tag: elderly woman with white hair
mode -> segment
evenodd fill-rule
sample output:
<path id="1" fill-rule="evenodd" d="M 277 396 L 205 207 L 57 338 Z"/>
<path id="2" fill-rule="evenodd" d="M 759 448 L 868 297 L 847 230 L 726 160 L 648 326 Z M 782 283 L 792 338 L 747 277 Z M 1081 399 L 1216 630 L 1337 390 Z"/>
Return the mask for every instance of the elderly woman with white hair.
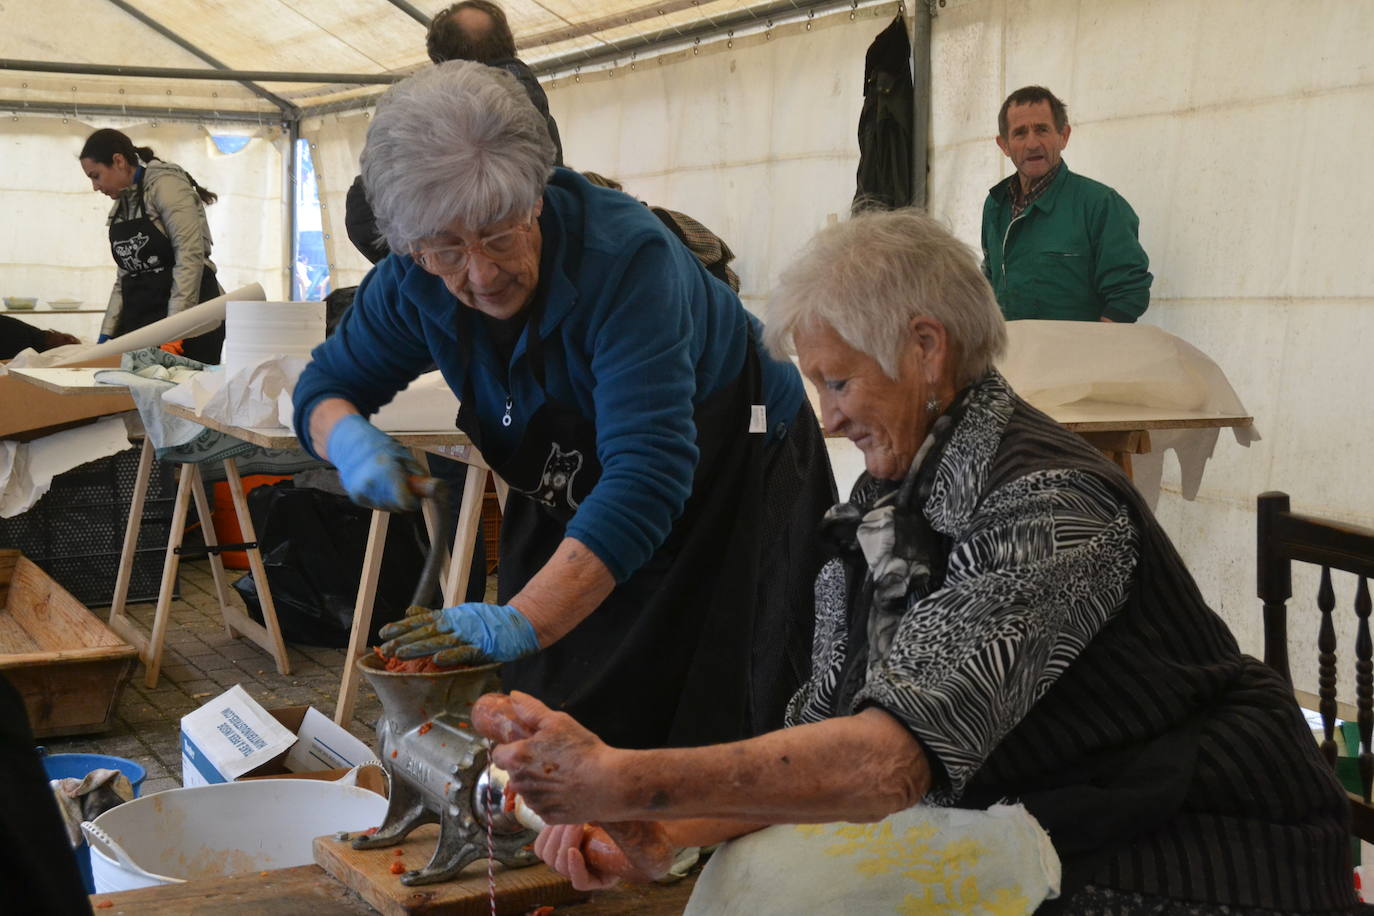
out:
<path id="1" fill-rule="evenodd" d="M 1005 341 L 1003 321 L 973 253 L 931 219 L 909 211 L 865 214 L 821 232 L 782 278 L 767 335 L 774 352 L 793 342 L 802 368 L 820 391 L 821 420 L 863 450 L 867 471 L 820 527 L 830 556 L 816 579 L 812 676 L 791 700 L 784 729 L 741 742 L 698 748 L 630 752 L 603 741 L 568 716 L 521 694 L 484 696 L 473 713 L 516 792 L 549 823 L 535 847 L 546 861 L 587 889 L 662 870 L 665 849 L 729 840 L 701 876 L 689 913 L 796 912 L 1336 913 L 1353 911 L 1347 802 L 1280 675 L 1240 651 L 1222 621 L 1211 611 L 1158 523 L 1124 475 L 1083 441 L 1018 398 L 992 366 Z M 588 822 L 604 823 L 622 846 L 607 853 L 608 838 Z"/>
<path id="2" fill-rule="evenodd" d="M 372 119 L 361 163 L 366 189 L 393 252 L 366 277 L 341 328 L 319 348 L 294 390 L 298 436 L 315 454 L 335 464 L 349 493 L 360 502 L 392 509 L 413 508 L 406 475 L 420 473 L 403 448 L 364 419 L 433 363 L 462 403 L 456 422 L 512 491 L 503 516 L 497 604 L 472 603 L 407 617 L 383 629 L 384 651 L 406 658 L 432 654 L 439 665 L 485 658 L 506 662 L 502 681 L 575 714 L 626 747 L 688 745 L 746 737 L 780 725 L 786 700 L 806 676 L 812 618 L 805 584 L 820 566 L 820 553 L 808 536 L 835 496 L 824 444 L 795 365 L 765 352 L 760 322 L 645 208 L 631 197 L 554 166 L 554 149 L 542 118 L 512 76 L 490 67 L 456 60 L 428 69 L 390 88 Z"/>

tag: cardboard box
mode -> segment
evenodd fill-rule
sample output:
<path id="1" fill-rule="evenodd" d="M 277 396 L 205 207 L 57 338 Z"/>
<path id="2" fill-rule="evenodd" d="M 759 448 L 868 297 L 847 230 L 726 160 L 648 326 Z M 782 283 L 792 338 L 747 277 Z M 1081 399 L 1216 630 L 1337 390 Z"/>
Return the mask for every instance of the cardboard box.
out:
<path id="1" fill-rule="evenodd" d="M 0 379 L 0 438 L 27 441 L 102 417 L 136 409 L 133 399 L 126 393 L 106 395 L 65 395 L 49 391 L 20 378 L 4 375 Z M 81 364 L 73 367 L 118 368 L 120 359 L 116 356 Z"/>
<path id="2" fill-rule="evenodd" d="M 372 750 L 313 707 L 299 706 L 267 710 L 250 697 L 242 687 L 237 685 L 181 719 L 182 783 L 185 787 L 234 781 L 241 778 L 345 769 L 376 758 Z"/>

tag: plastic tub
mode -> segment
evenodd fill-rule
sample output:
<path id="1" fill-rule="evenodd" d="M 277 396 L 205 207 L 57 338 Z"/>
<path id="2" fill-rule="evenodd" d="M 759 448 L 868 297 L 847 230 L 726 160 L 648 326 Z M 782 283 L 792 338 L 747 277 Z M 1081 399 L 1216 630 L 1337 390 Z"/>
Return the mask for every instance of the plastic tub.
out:
<path id="1" fill-rule="evenodd" d="M 386 814 L 387 798 L 341 780 L 333 782 L 304 779 L 264 779 L 169 790 L 141 798 L 105 812 L 87 826 L 96 894 L 226 875 L 313 864 L 313 839 L 341 831 L 357 831 L 380 825 Z"/>
<path id="2" fill-rule="evenodd" d="M 108 755 L 75 753 L 65 754 L 48 754 L 45 748 L 39 747 L 39 751 L 48 780 L 67 778 L 82 779 L 95 769 L 117 769 L 128 779 L 132 786 L 135 798 L 139 795 L 141 785 L 146 776 L 146 770 L 141 765 L 126 759 Z M 85 842 L 75 851 L 78 867 L 87 893 L 94 893 L 91 858 L 89 846 Z"/>

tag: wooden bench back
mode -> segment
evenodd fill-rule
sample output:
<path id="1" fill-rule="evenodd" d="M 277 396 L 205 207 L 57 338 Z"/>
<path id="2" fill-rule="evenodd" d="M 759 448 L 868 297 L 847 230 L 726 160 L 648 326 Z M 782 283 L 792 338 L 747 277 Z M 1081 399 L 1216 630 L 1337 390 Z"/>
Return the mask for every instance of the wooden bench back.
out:
<path id="1" fill-rule="evenodd" d="M 1374 735 L 1374 650 L 1370 629 L 1371 598 L 1367 579 L 1374 577 L 1374 531 L 1335 521 L 1291 513 L 1288 494 L 1270 491 L 1258 496 L 1258 595 L 1263 603 L 1265 662 L 1280 672 L 1291 684 L 1288 649 L 1287 603 L 1292 594 L 1291 569 L 1293 561 L 1321 567 L 1316 604 L 1320 618 L 1317 622 L 1319 708 L 1325 733 L 1320 749 L 1334 769 L 1338 755 L 1333 730 L 1337 716 L 1337 638 L 1333 618 L 1337 604 L 1330 574 L 1333 569 L 1350 573 L 1358 578 L 1352 607 L 1357 618 L 1357 633 L 1353 647 L 1357 720 L 1360 737 L 1358 763 L 1362 792 L 1350 793 L 1354 833 L 1366 842 L 1374 842 L 1374 804 L 1370 803 L 1374 774 L 1374 756 L 1371 752 L 1371 739 Z"/>

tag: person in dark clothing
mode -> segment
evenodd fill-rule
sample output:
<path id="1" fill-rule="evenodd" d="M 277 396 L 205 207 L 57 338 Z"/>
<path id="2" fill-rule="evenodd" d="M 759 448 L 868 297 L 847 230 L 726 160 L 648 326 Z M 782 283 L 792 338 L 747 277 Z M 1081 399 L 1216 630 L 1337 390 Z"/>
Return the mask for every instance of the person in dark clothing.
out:
<path id="1" fill-rule="evenodd" d="M 556 166 L 563 166 L 563 154 L 558 127 L 549 110 L 547 97 L 530 68 L 516 57 L 515 42 L 503 10 L 497 5 L 486 0 L 461 0 L 436 14 L 430 25 L 426 41 L 429 57 L 436 65 L 451 60 L 470 60 L 504 70 L 514 76 L 544 120 L 554 148 Z M 345 228 L 350 241 L 371 263 L 376 264 L 390 253 L 365 192 L 361 174 L 355 178 L 346 195 Z"/>
<path id="2" fill-rule="evenodd" d="M 70 843 L 35 745 L 23 699 L 11 683 L 0 674 L 0 887 L 5 890 L 4 913 L 87 914 L 92 912 Z"/>
<path id="3" fill-rule="evenodd" d="M 62 345 L 81 343 L 77 337 L 50 329 L 42 329 L 21 320 L 8 316 L 0 316 L 0 360 L 9 360 L 21 351 L 30 348 L 40 352 Z"/>
<path id="4" fill-rule="evenodd" d="M 972 251 L 919 211 L 872 211 L 822 231 L 780 276 L 766 341 L 774 353 L 792 343 L 803 373 L 815 383 L 825 428 L 851 439 L 864 455 L 866 472 L 819 526 L 828 557 L 816 578 L 812 671 L 788 705 L 785 728 L 747 741 L 710 747 L 624 752 L 529 696 L 483 698 L 472 719 L 497 744 L 490 759 L 510 775 L 508 786 L 550 825 L 533 848 L 579 887 L 596 887 L 617 876 L 586 868 L 583 823 L 617 823 L 627 862 L 643 861 L 646 839 L 683 847 L 754 835 L 722 845 L 698 880 L 688 912 L 719 912 L 703 900 L 714 888 L 736 912 L 779 912 L 770 905 L 852 848 L 868 849 L 861 867 L 832 871 L 820 892 L 851 903 L 848 912 L 900 912 L 976 860 L 1001 852 L 1004 866 L 1057 858 L 1055 866 L 994 897 L 997 872 L 967 878 L 969 911 L 1029 912 L 1057 884 L 1060 895 L 1034 913 L 1268 916 L 1359 913 L 1351 880 L 1349 803 L 1279 672 L 1242 653 L 1130 480 L 1085 441 L 1022 400 L 993 366 L 1006 341 L 1004 322 Z M 1010 829 L 983 841 L 934 827 L 960 809 L 963 824 L 1013 824 L 1011 808 L 1034 819 L 1045 836 L 1022 847 Z M 935 847 L 964 848 L 952 870 L 925 869 Z M 799 835 L 819 838 L 768 881 L 778 850 L 797 850 Z"/>

